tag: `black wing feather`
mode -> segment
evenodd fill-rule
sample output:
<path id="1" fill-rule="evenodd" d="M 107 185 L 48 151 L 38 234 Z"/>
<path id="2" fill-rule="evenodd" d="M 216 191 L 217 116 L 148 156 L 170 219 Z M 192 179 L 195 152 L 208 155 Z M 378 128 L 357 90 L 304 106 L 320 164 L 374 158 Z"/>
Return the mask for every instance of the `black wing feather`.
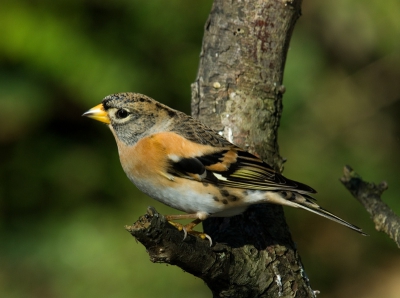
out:
<path id="1" fill-rule="evenodd" d="M 221 159 L 223 159 L 224 155 L 225 154 L 229 151 L 227 150 L 225 150 L 215 153 L 199 157 L 196 158 L 206 166 L 210 166 L 217 163 L 221 162 Z"/>
<path id="2" fill-rule="evenodd" d="M 172 169 L 183 174 L 192 173 L 201 175 L 206 171 L 205 166 L 198 158 L 184 158 L 177 162 L 172 162 Z"/>
<path id="3" fill-rule="evenodd" d="M 303 194 L 312 193 L 317 193 L 314 189 L 302 183 L 288 179 L 275 171 L 266 163 L 257 157 L 250 153 L 235 147 L 224 149 L 214 153 L 191 158 L 184 158 L 176 162 L 171 160 L 169 173 L 180 177 L 191 178 L 193 174 L 197 174 L 202 177 L 202 181 L 215 184 L 221 186 L 226 186 L 247 189 L 281 191 L 285 190 L 292 191 L 296 191 Z M 233 149 L 237 155 L 236 162 L 229 164 L 227 169 L 221 170 L 217 170 L 212 166 L 224 161 L 224 155 Z"/>

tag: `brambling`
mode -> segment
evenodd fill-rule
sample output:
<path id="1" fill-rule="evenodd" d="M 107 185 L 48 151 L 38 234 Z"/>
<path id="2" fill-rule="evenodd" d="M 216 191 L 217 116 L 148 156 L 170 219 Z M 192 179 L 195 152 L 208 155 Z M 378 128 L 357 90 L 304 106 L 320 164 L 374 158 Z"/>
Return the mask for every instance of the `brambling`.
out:
<path id="1" fill-rule="evenodd" d="M 83 115 L 107 124 L 115 137 L 122 167 L 129 179 L 145 194 L 173 208 L 186 212 L 187 214 L 165 216 L 167 220 L 192 219 L 193 221 L 185 226 L 176 223 L 172 223 L 186 233 L 200 234 L 203 239 L 208 235 L 193 231 L 194 226 L 209 217 L 230 217 L 244 212 L 251 204 L 272 203 L 304 209 L 339 223 L 364 235 L 361 229 L 345 221 L 317 205 L 311 194 L 316 193 L 314 189 L 304 184 L 286 178 L 272 169 L 269 165 L 254 155 L 236 146 L 205 125 L 191 117 L 158 102 L 144 95 L 135 93 L 119 93 L 105 97 L 102 103 L 92 108 Z"/>

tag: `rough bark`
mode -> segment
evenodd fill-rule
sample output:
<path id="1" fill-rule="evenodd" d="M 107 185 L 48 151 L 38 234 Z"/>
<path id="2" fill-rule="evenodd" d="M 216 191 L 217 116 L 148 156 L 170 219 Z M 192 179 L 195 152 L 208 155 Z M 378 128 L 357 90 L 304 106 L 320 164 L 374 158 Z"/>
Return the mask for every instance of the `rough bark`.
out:
<path id="1" fill-rule="evenodd" d="M 198 76 L 192 87 L 192 115 L 218 131 L 231 142 L 260 156 L 278 171 L 282 169 L 283 161 L 278 152 L 277 131 L 282 111 L 282 95 L 285 89 L 282 84 L 284 66 L 290 38 L 296 21 L 300 15 L 301 1 L 264 0 L 242 1 L 215 0 L 209 18 L 206 22 Z M 216 244 L 210 248 L 207 242 L 189 235 L 186 240 L 182 242 L 182 233 L 171 226 L 152 208 L 137 223 L 127 229 L 148 249 L 152 262 L 162 262 L 178 265 L 186 271 L 203 279 L 211 289 L 214 297 L 314 297 L 315 293 L 311 290 L 302 265 L 284 218 L 283 209 L 279 206 L 265 204 L 254 206 L 241 215 L 230 218 L 207 219 L 203 224 L 205 232 L 210 235 Z"/>
<path id="2" fill-rule="evenodd" d="M 381 195 L 388 187 L 387 182 L 382 182 L 378 185 L 363 181 L 361 177 L 349 166 L 344 166 L 344 174 L 340 179 L 343 184 L 364 207 L 370 215 L 375 225 L 376 230 L 386 233 L 389 237 L 393 239 L 400 249 L 400 219 L 381 199 Z"/>
<path id="3" fill-rule="evenodd" d="M 192 88 L 192 115 L 219 131 L 230 141 L 260 156 L 278 171 L 282 170 L 282 159 L 279 155 L 277 132 L 282 111 L 282 95 L 285 89 L 282 84 L 284 67 L 290 38 L 295 23 L 300 14 L 300 1 L 287 2 L 279 1 L 250 1 L 246 3 L 228 3 L 228 1 L 216 1 L 206 25 L 198 77 Z M 242 272 L 252 272 L 252 275 L 239 275 L 254 292 L 254 297 L 278 296 L 299 297 L 307 297 L 312 296 L 307 280 L 302 275 L 303 269 L 284 218 L 282 206 L 261 205 L 250 209 L 242 215 L 231 218 L 208 219 L 203 225 L 205 230 L 215 241 L 225 243 L 238 249 L 233 251 L 233 259 L 246 260 L 242 265 Z M 275 280 L 276 284 L 280 283 L 284 286 L 266 289 L 258 282 L 261 280 Z M 237 273 L 233 272 L 230 279 L 234 284 Z M 257 257 L 249 258 L 248 251 L 252 251 Z"/>

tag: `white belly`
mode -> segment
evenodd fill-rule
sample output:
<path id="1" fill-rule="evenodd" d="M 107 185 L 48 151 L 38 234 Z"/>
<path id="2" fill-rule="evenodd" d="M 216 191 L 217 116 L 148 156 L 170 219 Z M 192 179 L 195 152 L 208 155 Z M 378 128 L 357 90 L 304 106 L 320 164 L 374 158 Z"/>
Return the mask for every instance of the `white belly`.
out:
<path id="1" fill-rule="evenodd" d="M 230 217 L 244 212 L 248 206 L 245 206 L 239 203 L 226 205 L 220 202 L 216 202 L 214 198 L 216 194 L 211 191 L 208 193 L 205 191 L 199 192 L 195 190 L 201 183 L 192 180 L 184 179 L 184 183 L 171 182 L 171 186 L 155 188 L 143 181 L 135 179 L 130 180 L 143 192 L 149 196 L 173 208 L 190 214 L 199 213 L 205 213 L 209 216 L 214 217 Z M 209 186 L 213 188 L 208 190 L 213 190 L 215 186 Z"/>

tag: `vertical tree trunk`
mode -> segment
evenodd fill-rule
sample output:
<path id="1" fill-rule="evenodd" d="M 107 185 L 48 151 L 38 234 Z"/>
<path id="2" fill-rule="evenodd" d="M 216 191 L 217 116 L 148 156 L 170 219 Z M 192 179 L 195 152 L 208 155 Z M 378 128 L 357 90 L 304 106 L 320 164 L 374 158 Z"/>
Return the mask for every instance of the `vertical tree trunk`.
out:
<path id="1" fill-rule="evenodd" d="M 290 37 L 295 23 L 300 14 L 300 0 L 267 0 L 237 1 L 215 0 L 211 13 L 206 25 L 197 81 L 192 85 L 192 114 L 222 134 L 233 143 L 259 155 L 278 171 L 282 168 L 282 160 L 278 153 L 277 131 L 282 110 L 282 95 L 284 91 L 282 84 L 283 71 Z M 263 204 L 251 208 L 243 214 L 230 218 L 219 218 L 209 219 L 203 224 L 205 232 L 211 236 L 216 245 L 209 247 L 206 241 L 190 235 L 182 242 L 182 233 L 167 223 L 163 217 L 152 208 L 132 226 L 127 228 L 147 249 L 153 262 L 161 262 L 177 265 L 188 272 L 203 279 L 212 291 L 214 297 L 314 297 L 284 218 L 283 209 L 279 206 Z"/>
<path id="2" fill-rule="evenodd" d="M 206 24 L 197 79 L 192 85 L 192 115 L 221 133 L 231 142 L 260 156 L 278 171 L 282 170 L 282 159 L 279 154 L 277 139 L 277 131 L 282 111 L 282 95 L 285 89 L 282 84 L 284 67 L 290 38 L 296 21 L 300 14 L 301 1 L 286 1 L 271 0 L 237 1 L 215 0 L 210 16 Z M 212 218 L 203 223 L 204 230 L 217 242 L 226 243 L 235 249 L 233 253 L 236 261 L 241 263 L 240 272 L 230 272 L 233 285 L 239 279 L 247 285 L 242 287 L 237 285 L 227 289 L 212 289 L 216 297 L 238 296 L 240 291 L 243 297 L 287 296 L 294 297 L 308 297 L 313 296 L 306 280 L 302 274 L 302 265 L 290 235 L 281 206 L 259 205 L 238 216 L 231 218 Z"/>

